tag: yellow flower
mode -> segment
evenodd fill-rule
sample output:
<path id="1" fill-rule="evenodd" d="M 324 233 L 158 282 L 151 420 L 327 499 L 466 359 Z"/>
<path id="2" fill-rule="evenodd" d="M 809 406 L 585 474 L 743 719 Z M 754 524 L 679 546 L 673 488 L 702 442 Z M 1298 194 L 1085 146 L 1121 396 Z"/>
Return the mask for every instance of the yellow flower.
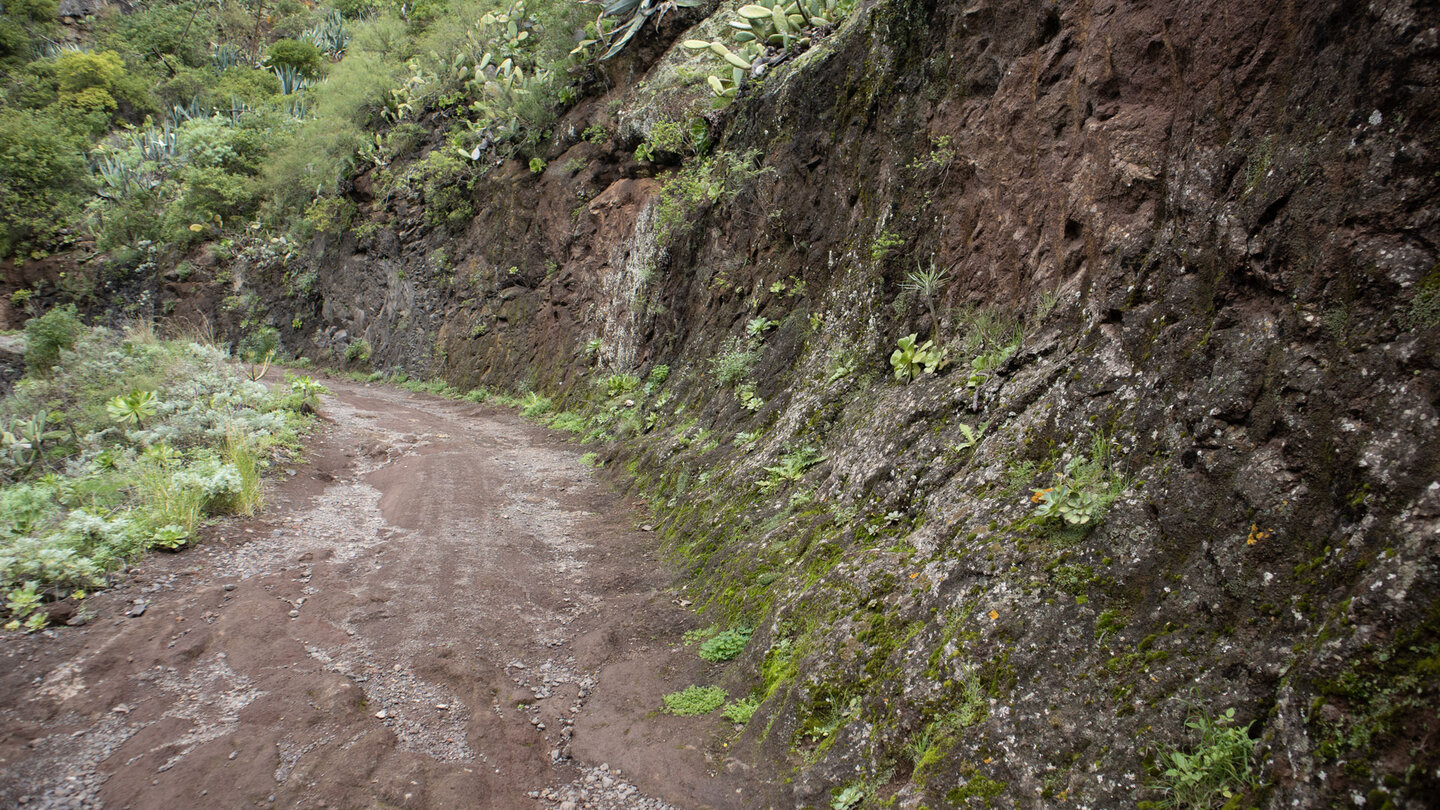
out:
<path id="1" fill-rule="evenodd" d="M 188 228 L 193 232 L 199 232 L 203 230 L 204 226 L 199 223 L 192 223 Z"/>
<path id="2" fill-rule="evenodd" d="M 991 620 L 996 620 L 999 616 L 998 612 L 994 610 L 991 610 L 988 615 Z"/>

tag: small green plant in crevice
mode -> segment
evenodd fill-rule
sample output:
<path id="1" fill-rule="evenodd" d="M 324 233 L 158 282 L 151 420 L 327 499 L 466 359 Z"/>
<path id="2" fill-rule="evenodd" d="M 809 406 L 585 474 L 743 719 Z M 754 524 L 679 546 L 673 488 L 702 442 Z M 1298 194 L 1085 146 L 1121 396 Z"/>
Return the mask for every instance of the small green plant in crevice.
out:
<path id="1" fill-rule="evenodd" d="M 1199 738 L 1188 753 L 1174 748 L 1164 748 L 1159 751 L 1159 780 L 1149 786 L 1164 796 L 1163 807 L 1207 809 L 1232 806 L 1232 802 L 1258 786 L 1258 774 L 1255 767 L 1254 743 L 1244 725 L 1236 725 L 1234 708 L 1214 717 L 1201 707 L 1186 721 L 1186 727 L 1197 733 Z"/>
<path id="2" fill-rule="evenodd" d="M 596 124 L 588 127 L 582 132 L 581 137 L 583 141 L 593 144 L 601 144 L 608 140 L 610 136 L 608 131 L 604 126 Z"/>
<path id="3" fill-rule="evenodd" d="M 765 332 L 776 327 L 779 322 L 763 317 L 756 317 L 747 322 L 746 331 L 747 336 L 754 338 L 761 338 Z"/>
<path id="4" fill-rule="evenodd" d="M 640 386 L 640 380 L 635 374 L 624 373 L 606 376 L 601 382 L 601 387 L 607 397 L 612 398 L 633 392 Z"/>
<path id="5" fill-rule="evenodd" d="M 636 147 L 634 154 L 636 160 L 653 162 L 661 153 L 679 154 L 694 151 L 693 143 L 687 138 L 687 133 L 677 121 L 663 121 L 653 125 L 646 134 L 645 140 Z"/>
<path id="6" fill-rule="evenodd" d="M 719 626 L 714 623 L 705 627 L 689 630 L 684 633 L 682 638 L 683 644 L 688 645 L 705 641 L 720 632 Z"/>
<path id="7" fill-rule="evenodd" d="M 832 796 L 831 805 L 832 810 L 852 810 L 860 805 L 864 801 L 866 794 L 864 783 L 850 783 L 835 790 Z"/>
<path id="8" fill-rule="evenodd" d="M 763 493 L 768 494 L 775 491 L 786 483 L 799 480 L 809 468 L 824 461 L 825 457 L 812 446 L 804 445 L 790 450 L 783 455 L 777 465 L 765 467 L 766 476 L 756 484 Z"/>
<path id="9" fill-rule="evenodd" d="M 1430 329 L 1440 326 L 1440 267 L 1435 267 L 1417 288 L 1410 301 L 1408 308 L 1401 318 L 1404 325 L 1410 329 Z"/>
<path id="10" fill-rule="evenodd" d="M 724 717 L 734 723 L 741 725 L 748 723 L 760 705 L 759 699 L 753 695 L 739 700 L 733 701 L 725 705 L 722 713 Z"/>
<path id="11" fill-rule="evenodd" d="M 960 336 L 955 347 L 961 355 L 971 357 L 969 362 L 970 370 L 966 380 L 967 387 L 976 388 L 984 384 L 1004 362 L 1010 358 L 1022 345 L 1024 334 L 1020 321 L 992 306 L 976 309 L 965 309 L 960 314 Z"/>
<path id="12" fill-rule="evenodd" d="M 933 340 L 929 340 L 917 345 L 918 335 L 914 333 L 899 339 L 897 349 L 891 354 L 890 361 L 896 378 L 903 382 L 909 382 L 919 377 L 921 373 L 933 375 L 943 368 L 948 362 L 942 349 L 937 348 Z"/>
<path id="13" fill-rule="evenodd" d="M 1076 454 L 1062 471 L 1056 474 L 1049 487 L 1032 490 L 1032 500 L 1037 518 L 1057 520 L 1068 526 L 1085 526 L 1098 523 L 1112 504 L 1127 488 L 1128 482 L 1113 469 L 1112 446 L 1107 436 L 1096 435 L 1090 455 Z"/>
<path id="14" fill-rule="evenodd" d="M 702 207 L 715 205 L 735 199 L 758 177 L 775 173 L 773 167 L 759 168 L 761 153 L 756 148 L 743 153 L 737 153 L 723 150 L 691 162 L 669 176 L 663 184 L 656 207 L 655 238 L 659 245 L 668 245 L 676 235 L 693 225 Z"/>
<path id="15" fill-rule="evenodd" d="M 1115 609 L 1107 609 L 1100 614 L 1097 620 L 1095 633 L 1097 644 L 1104 644 L 1106 638 L 1123 630 L 1127 625 L 1125 618 Z"/>
<path id="16" fill-rule="evenodd" d="M 948 271 L 937 268 L 933 260 L 927 270 L 917 265 L 916 270 L 909 272 L 902 287 L 905 291 L 916 293 L 924 300 L 931 319 L 932 336 L 943 343 L 940 320 L 936 308 L 936 300 L 946 278 Z"/>
<path id="17" fill-rule="evenodd" d="M 983 437 L 989 424 L 983 424 L 977 429 L 966 423 L 956 423 L 961 433 L 961 437 L 949 445 L 949 450 L 953 453 L 958 454 L 970 449 L 979 443 Z"/>
<path id="18" fill-rule="evenodd" d="M 579 462 L 586 467 L 595 468 L 602 467 L 604 463 L 596 452 L 588 452 L 579 457 Z"/>
<path id="19" fill-rule="evenodd" d="M 344 353 L 344 359 L 347 364 L 356 365 L 365 365 L 370 361 L 372 353 L 370 343 L 363 337 L 351 341 L 346 347 Z"/>
<path id="20" fill-rule="evenodd" d="M 742 384 L 736 388 L 736 394 L 741 404 L 747 411 L 754 412 L 758 411 L 764 405 L 764 400 L 757 395 L 754 383 L 747 383 Z"/>
<path id="21" fill-rule="evenodd" d="M 952 135 L 942 135 L 931 139 L 931 150 L 926 156 L 914 158 L 906 168 L 910 171 L 917 174 L 931 170 L 938 170 L 942 173 L 940 178 L 942 182 L 954 160 L 956 153 L 954 148 Z"/>
<path id="22" fill-rule="evenodd" d="M 706 686 L 692 685 L 683 690 L 671 693 L 663 696 L 664 709 L 666 713 L 678 716 L 690 716 L 707 714 L 719 708 L 725 703 L 727 696 L 723 688 L 716 686 Z"/>
<path id="23" fill-rule="evenodd" d="M 994 806 L 991 800 L 995 799 L 1005 792 L 1006 784 L 983 775 L 974 765 L 966 764 L 961 769 L 960 774 L 964 781 L 946 793 L 945 798 L 953 807 L 968 807 L 971 799 L 979 800 L 986 807 Z"/>
<path id="24" fill-rule="evenodd" d="M 699 657 L 707 661 L 718 663 L 734 659 L 743 651 L 753 632 L 751 628 L 744 626 L 740 626 L 718 633 L 701 644 L 698 653 Z"/>
<path id="25" fill-rule="evenodd" d="M 749 376 L 760 356 L 759 348 L 752 342 L 733 337 L 724 344 L 719 352 L 710 359 L 711 370 L 720 385 L 727 388 L 735 388 Z"/>
<path id="26" fill-rule="evenodd" d="M 869 254 L 872 260 L 878 261 L 889 255 L 892 251 L 904 246 L 906 240 L 897 233 L 883 229 L 876 236 L 869 248 Z"/>
<path id="27" fill-rule="evenodd" d="M 519 403 L 520 415 L 525 417 L 534 418 L 542 416 L 553 409 L 553 400 L 533 391 L 525 394 Z"/>
<path id="28" fill-rule="evenodd" d="M 911 780 L 920 786 L 924 785 L 928 769 L 937 764 L 953 746 L 955 742 L 952 729 L 947 722 L 947 718 L 940 718 L 930 722 L 917 734 L 905 743 L 904 752 L 912 765 Z"/>
<path id="29" fill-rule="evenodd" d="M 532 157 L 528 163 L 528 169 L 533 174 L 540 174 L 544 172 L 548 164 L 543 158 L 537 157 Z"/>

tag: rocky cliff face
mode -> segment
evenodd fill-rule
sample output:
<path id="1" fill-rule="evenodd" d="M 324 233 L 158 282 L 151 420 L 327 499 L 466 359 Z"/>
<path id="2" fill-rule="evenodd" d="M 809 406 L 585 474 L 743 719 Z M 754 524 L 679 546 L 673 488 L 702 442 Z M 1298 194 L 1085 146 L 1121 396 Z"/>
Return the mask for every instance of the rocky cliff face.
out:
<path id="1" fill-rule="evenodd" d="M 1174 799 L 1173 757 L 1218 744 L 1195 727 L 1240 728 L 1255 754 L 1253 780 L 1233 807 L 1426 806 L 1440 790 L 1440 568 L 1440 453 L 1436 453 L 1440 333 L 1439 8 L 1433 3 L 918 2 L 872 2 L 708 120 L 714 147 L 768 169 L 662 228 L 657 199 L 672 169 L 629 157 L 644 133 L 697 98 L 677 77 L 700 63 L 679 48 L 616 68 L 617 87 L 579 102 L 563 119 L 544 173 L 508 165 L 484 177 L 473 193 L 477 215 L 459 235 L 423 226 L 419 200 L 391 202 L 371 235 L 318 242 L 305 294 L 268 302 L 272 313 L 303 315 L 286 342 L 337 357 L 363 335 L 376 362 L 470 386 L 546 391 L 578 413 L 653 506 L 707 619 L 756 628 L 745 653 L 720 676 L 730 694 L 764 698 L 754 719 L 716 757 L 775 771 L 781 805 L 832 807 L 848 788 L 896 806 L 1131 806 Z M 948 365 L 905 384 L 886 360 L 911 332 L 947 348 Z M 640 389 L 607 377 L 661 366 L 670 378 Z M 677 20 L 650 47 L 687 37 Z M 604 144 L 580 138 L 592 124 L 609 129 Z M 277 270 L 241 268 L 262 283 Z"/>

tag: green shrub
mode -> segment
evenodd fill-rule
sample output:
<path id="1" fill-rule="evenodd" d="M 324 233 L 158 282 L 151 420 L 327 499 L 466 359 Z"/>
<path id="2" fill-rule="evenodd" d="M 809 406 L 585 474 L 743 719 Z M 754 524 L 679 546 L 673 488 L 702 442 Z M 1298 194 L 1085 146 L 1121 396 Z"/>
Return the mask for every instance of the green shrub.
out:
<path id="1" fill-rule="evenodd" d="M 752 344 L 739 338 L 732 337 L 722 347 L 721 351 L 710 359 L 712 371 L 720 385 L 727 388 L 736 387 L 748 377 L 759 359 L 760 353 Z"/>
<path id="2" fill-rule="evenodd" d="M 60 56 L 55 63 L 60 103 L 89 110 L 103 109 L 113 111 L 117 109 L 119 99 L 141 103 L 145 94 L 127 74 L 123 58 L 113 50 L 87 52 L 75 51 Z"/>
<path id="3" fill-rule="evenodd" d="M 344 358 L 347 365 L 364 365 L 370 362 L 372 354 L 371 346 L 366 338 L 360 337 L 350 342 L 345 349 Z"/>
<path id="4" fill-rule="evenodd" d="M 264 362 L 267 357 L 272 358 L 278 354 L 281 348 L 280 336 L 278 330 L 269 326 L 258 326 L 250 331 L 241 338 L 238 347 L 238 356 L 243 360 L 250 363 Z"/>
<path id="5" fill-rule="evenodd" d="M 359 19 L 369 15 L 378 5 L 377 0 L 333 0 L 332 5 L 347 19 Z"/>
<path id="6" fill-rule="evenodd" d="M 193 5 L 177 3 L 151 3 L 135 7 L 130 13 L 102 15 L 97 25 L 101 46 L 118 51 L 130 57 L 133 64 L 167 55 L 167 63 L 177 57 L 184 66 L 207 67 L 211 54 L 210 42 L 215 39 L 215 19 L 220 16 L 211 11 L 195 14 Z M 249 27 L 255 24 L 254 16 L 247 16 Z"/>
<path id="7" fill-rule="evenodd" d="M 272 68 L 291 68 L 308 78 L 313 78 L 319 75 L 323 69 L 324 57 L 319 48 L 313 42 L 290 39 L 282 39 L 269 46 L 265 64 Z"/>
<path id="8" fill-rule="evenodd" d="M 553 410 L 553 401 L 549 398 L 534 392 L 529 392 L 522 399 L 520 403 L 520 416 L 533 418 L 541 416 Z"/>
<path id="9" fill-rule="evenodd" d="M 633 392 L 640 384 L 639 378 L 631 373 L 609 375 L 601 381 L 601 387 L 607 397 L 615 397 Z"/>
<path id="10" fill-rule="evenodd" d="M 724 150 L 692 162 L 668 177 L 662 187 L 656 209 L 655 237 L 658 243 L 665 244 L 692 224 L 701 208 L 735 199 L 757 177 L 774 172 L 773 168 L 758 169 L 760 154 L 758 150 L 752 150 L 739 154 Z"/>
<path id="11" fill-rule="evenodd" d="M 79 213 L 81 196 L 88 190 L 88 167 L 83 153 L 84 140 L 76 135 L 53 113 L 0 108 L 0 257 L 24 248 L 47 245 Z"/>
<path id="12" fill-rule="evenodd" d="M 693 685 L 683 690 L 668 694 L 662 697 L 666 713 L 678 716 L 690 716 L 707 714 L 722 706 L 727 698 L 723 688 L 716 686 L 703 686 Z"/>
<path id="13" fill-rule="evenodd" d="M 58 20 L 58 0 L 7 0 L 4 7 L 6 12 L 15 19 L 33 23 L 52 23 Z"/>
<path id="14" fill-rule="evenodd" d="M 71 349 L 82 332 L 83 328 L 74 305 L 70 304 L 60 307 L 56 307 L 45 314 L 28 320 L 25 325 L 26 345 L 25 359 L 28 368 L 42 373 L 47 372 L 59 361 L 61 351 Z"/>
<path id="15" fill-rule="evenodd" d="M 218 349 L 185 343 L 161 342 L 139 329 L 124 339 L 105 329 L 81 330 L 63 364 L 53 366 L 49 375 L 28 374 L 0 404 L 0 423 L 15 425 L 15 414 L 49 413 L 67 430 L 51 432 L 49 455 L 65 464 L 26 465 L 26 459 L 0 453 L 0 475 L 13 482 L 0 491 L 0 594 L 7 594 L 12 622 L 37 630 L 31 620 L 41 602 L 105 585 L 108 572 L 132 562 L 148 548 L 174 549 L 187 543 L 206 514 L 253 512 L 263 500 L 261 475 L 270 446 L 292 440 L 300 417 L 280 405 L 289 394 L 272 396 L 264 385 L 243 380 Z M 116 416 L 127 430 L 115 430 Z"/>
<path id="16" fill-rule="evenodd" d="M 560 430 L 576 434 L 584 433 L 588 427 L 588 420 L 583 415 L 569 411 L 558 413 L 551 417 L 548 424 L 553 429 Z"/>
<path id="17" fill-rule="evenodd" d="M 742 652 L 753 632 L 751 628 L 742 626 L 724 631 L 715 635 L 701 644 L 698 653 L 699 657 L 709 662 L 721 662 L 733 659 Z"/>

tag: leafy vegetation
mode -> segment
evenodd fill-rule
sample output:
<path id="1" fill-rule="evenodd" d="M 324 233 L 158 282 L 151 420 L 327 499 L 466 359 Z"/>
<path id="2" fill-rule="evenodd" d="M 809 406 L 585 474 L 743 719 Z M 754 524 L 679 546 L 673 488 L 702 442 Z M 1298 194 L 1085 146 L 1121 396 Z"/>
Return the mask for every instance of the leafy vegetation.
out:
<path id="1" fill-rule="evenodd" d="M 658 243 L 667 244 L 692 224 L 696 216 L 703 208 L 734 200 L 758 177 L 774 173 L 774 168 L 759 168 L 760 152 L 756 150 L 738 153 L 723 150 L 693 161 L 667 178 L 662 187 L 656 209 L 655 237 Z"/>
<path id="2" fill-rule="evenodd" d="M 787 483 L 799 480 L 809 468 L 825 460 L 818 450 L 808 444 L 791 449 L 781 457 L 779 464 L 765 467 L 766 477 L 760 480 L 757 485 L 761 491 L 767 494 L 772 492 Z"/>
<path id="3" fill-rule="evenodd" d="M 919 377 L 921 373 L 934 374 L 945 366 L 947 361 L 942 350 L 937 347 L 932 339 L 917 345 L 918 335 L 913 333 L 900 339 L 897 347 L 891 355 L 890 362 L 896 378 L 903 382 L 909 382 Z"/>
<path id="4" fill-rule="evenodd" d="M 734 628 L 718 633 L 701 644 L 698 653 L 702 659 L 712 662 L 721 662 L 730 660 L 738 656 L 743 651 L 753 632 L 751 628 L 742 626 Z"/>
<path id="5" fill-rule="evenodd" d="M 124 335 L 100 328 L 80 331 L 40 369 L 32 370 L 0 404 L 0 440 L 5 446 L 0 463 L 0 592 L 7 594 L 10 627 L 40 628 L 47 621 L 44 603 L 106 586 L 112 572 L 135 561 L 149 548 L 175 549 L 190 541 L 207 515 L 250 514 L 263 502 L 262 472 L 271 457 L 292 441 L 304 422 L 298 411 L 287 406 L 287 392 L 272 394 L 264 385 L 243 379 L 215 348 L 182 341 L 158 341 L 145 329 Z M 70 322 L 73 312 L 52 313 L 33 321 Z"/>
<path id="6" fill-rule="evenodd" d="M 759 698 L 752 696 L 751 696 L 725 704 L 722 715 L 732 722 L 742 725 L 748 723 L 760 705 Z"/>
<path id="7" fill-rule="evenodd" d="M 682 690 L 663 696 L 665 712 L 677 716 L 690 716 L 707 714 L 722 706 L 725 702 L 726 696 L 724 689 L 718 686 L 705 686 L 693 685 Z"/>
<path id="8" fill-rule="evenodd" d="M 53 47 L 54 3 L 32 0 L 0 25 L 0 59 L 7 67 L 0 130 L 0 254 L 44 255 L 83 234 L 93 235 L 99 248 L 134 262 L 142 242 L 172 256 L 200 240 L 245 234 L 254 227 L 304 238 L 314 228 L 345 227 L 336 195 L 344 176 L 375 167 L 381 188 L 416 188 L 438 207 L 438 222 L 465 215 L 464 191 L 499 159 L 534 152 L 586 54 L 571 54 L 570 32 L 584 23 L 585 6 L 566 0 L 425 0 L 412 4 L 335 1 L 327 5 L 234 3 L 201 15 L 181 4 L 157 3 L 98 18 L 80 48 Z M 413 122 L 427 112 L 444 111 L 434 146 L 419 144 Z"/>
<path id="9" fill-rule="evenodd" d="M 761 0 L 738 7 L 733 18 L 727 21 L 727 31 L 734 49 L 723 42 L 693 39 L 684 41 L 684 48 L 709 54 L 722 63 L 720 72 L 707 75 L 706 82 L 720 104 L 725 104 L 734 98 L 756 66 L 768 57 L 794 47 L 804 48 L 810 44 L 810 35 L 815 29 L 828 27 L 837 23 L 853 9 L 855 0 Z"/>
<path id="10" fill-rule="evenodd" d="M 1190 752 L 1166 748 L 1160 752 L 1161 779 L 1151 787 L 1164 794 L 1166 807 L 1205 809 L 1231 805 L 1231 801 L 1259 784 L 1254 761 L 1254 744 L 1243 725 L 1235 725 L 1235 711 L 1232 707 L 1216 717 L 1202 710 L 1194 714 L 1185 724 L 1200 737 Z"/>
<path id="11" fill-rule="evenodd" d="M 1097 435 L 1092 445 L 1090 454 L 1077 454 L 1066 465 L 1063 471 L 1056 474 L 1049 487 L 1033 490 L 1031 499 L 1038 517 L 1045 519 L 1055 519 L 1073 527 L 1097 523 L 1129 484 L 1112 469 L 1112 445 L 1107 436 Z"/>

